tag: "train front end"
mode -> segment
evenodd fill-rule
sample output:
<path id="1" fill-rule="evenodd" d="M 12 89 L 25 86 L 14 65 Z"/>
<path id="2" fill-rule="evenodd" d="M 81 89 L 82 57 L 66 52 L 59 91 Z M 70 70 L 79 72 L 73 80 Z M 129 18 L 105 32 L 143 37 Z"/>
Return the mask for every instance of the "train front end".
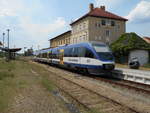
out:
<path id="1" fill-rule="evenodd" d="M 100 71 L 103 72 L 101 71 L 106 71 L 104 72 L 114 70 L 115 66 L 115 59 L 113 55 L 111 50 L 110 49 L 106 44 L 102 43 L 92 43 L 92 46 L 94 50 L 96 57 L 98 63 L 100 67 Z"/>

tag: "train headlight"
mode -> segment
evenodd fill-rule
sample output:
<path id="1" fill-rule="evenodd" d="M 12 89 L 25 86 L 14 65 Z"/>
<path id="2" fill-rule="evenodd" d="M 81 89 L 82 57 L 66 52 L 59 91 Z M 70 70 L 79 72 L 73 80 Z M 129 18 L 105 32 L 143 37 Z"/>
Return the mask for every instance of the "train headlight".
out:
<path id="1" fill-rule="evenodd" d="M 112 64 L 104 64 L 103 67 L 105 70 L 112 70 L 116 67 Z"/>

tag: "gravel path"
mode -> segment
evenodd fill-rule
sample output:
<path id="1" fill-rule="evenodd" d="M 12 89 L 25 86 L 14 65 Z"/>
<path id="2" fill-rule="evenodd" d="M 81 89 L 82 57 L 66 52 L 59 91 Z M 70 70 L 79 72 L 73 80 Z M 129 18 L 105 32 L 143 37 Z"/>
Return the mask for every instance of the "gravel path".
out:
<path id="1" fill-rule="evenodd" d="M 43 88 L 37 85 L 34 85 L 29 88 L 25 89 L 24 90 L 22 93 L 15 97 L 15 100 L 13 104 L 12 103 L 12 107 L 8 110 L 8 113 L 67 113 L 67 110 L 66 110 L 64 105 L 60 102 L 61 101 L 55 98 L 57 97 L 55 97 L 49 93 Z"/>

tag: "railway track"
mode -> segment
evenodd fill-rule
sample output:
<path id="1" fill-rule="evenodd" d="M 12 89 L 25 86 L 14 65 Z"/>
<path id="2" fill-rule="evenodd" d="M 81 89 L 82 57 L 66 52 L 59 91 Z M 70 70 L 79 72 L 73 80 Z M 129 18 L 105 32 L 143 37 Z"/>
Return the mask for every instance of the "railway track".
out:
<path id="1" fill-rule="evenodd" d="M 99 94 L 99 93 L 96 92 L 92 90 L 88 89 L 85 87 L 78 85 L 80 84 L 75 83 L 72 81 L 61 76 L 57 75 L 57 81 L 56 79 L 57 85 L 57 87 L 67 94 L 68 95 L 79 103 L 92 112 L 92 111 L 96 112 L 105 113 L 140 113 L 133 109 L 119 103 L 114 100 L 111 99 Z"/>
<path id="2" fill-rule="evenodd" d="M 92 110 L 100 112 L 115 113 L 149 113 L 147 112 L 143 112 L 143 110 L 136 110 L 136 108 L 127 105 L 123 103 L 121 103 L 113 99 L 108 97 L 108 96 L 101 95 L 101 93 L 97 93 L 97 91 L 91 89 L 72 81 L 72 80 L 65 78 L 67 77 L 59 76 L 62 74 L 72 75 L 83 78 L 82 74 L 69 71 L 68 71 L 65 69 L 59 69 L 54 67 L 50 67 L 51 71 L 49 72 L 52 72 L 57 75 L 57 79 L 55 80 L 57 87 L 67 94 L 68 95 L 86 108 L 92 111 Z M 128 81 L 123 84 L 124 83 L 121 81 L 117 82 L 113 80 L 106 80 L 106 78 L 103 78 L 95 77 L 87 75 L 83 77 L 93 79 L 100 81 L 106 82 L 109 83 L 114 84 L 117 86 L 122 83 L 122 85 L 119 85 L 119 86 L 128 88 L 129 89 L 133 89 L 133 86 L 137 91 L 144 92 L 140 90 L 140 88 L 144 90 L 144 88 L 149 91 L 149 86 L 140 84 L 138 84 L 138 89 L 138 91 L 136 86 L 137 84 L 137 83 L 134 84 L 131 82 L 128 83 Z M 130 85 L 130 86 L 127 85 L 131 84 Z M 150 92 L 145 92 L 148 93 Z M 48 65 L 47 67 L 49 67 Z M 111 81 L 113 82 L 110 82 Z"/>
<path id="3" fill-rule="evenodd" d="M 130 90 L 133 90 L 142 94 L 146 94 L 149 95 L 150 93 L 150 85 L 147 85 L 143 84 L 130 81 L 124 80 L 118 80 L 114 78 L 113 79 L 111 78 L 112 79 L 98 77 L 92 76 L 93 79 L 99 80 L 110 84 L 113 85 L 121 87 L 126 88 Z"/>
<path id="4" fill-rule="evenodd" d="M 86 76 L 92 78 L 96 80 L 102 81 L 106 83 L 110 83 L 109 84 L 121 87 L 126 88 L 130 90 L 133 90 L 142 94 L 145 94 L 150 95 L 150 85 L 139 83 L 134 82 L 132 81 L 122 80 L 117 78 L 113 78 L 109 76 L 110 77 L 103 77 L 105 76 L 102 77 L 89 74 L 79 73 L 78 73 L 75 71 L 69 73 L 75 73 L 79 75 L 79 76 L 83 76 L 81 75 Z"/>
<path id="5" fill-rule="evenodd" d="M 67 68 L 67 73 L 76 74 L 76 76 L 84 76 L 97 80 L 102 81 L 106 83 L 108 83 L 112 85 L 114 85 L 118 87 L 118 86 L 121 87 L 131 90 L 133 90 L 139 93 L 139 94 L 143 94 L 150 95 L 150 85 L 139 83 L 134 82 L 125 80 L 122 80 L 117 78 L 113 78 L 109 76 L 110 77 L 104 77 L 104 76 L 102 77 L 88 74 L 82 73 L 80 73 L 76 71 L 68 70 Z M 64 71 L 66 71 L 66 69 L 62 68 L 58 68 Z"/>

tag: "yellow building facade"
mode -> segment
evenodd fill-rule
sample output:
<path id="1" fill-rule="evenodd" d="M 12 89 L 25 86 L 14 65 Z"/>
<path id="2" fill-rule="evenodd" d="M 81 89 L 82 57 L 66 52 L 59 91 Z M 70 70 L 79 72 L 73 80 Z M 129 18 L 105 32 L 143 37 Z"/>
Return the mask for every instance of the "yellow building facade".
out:
<path id="1" fill-rule="evenodd" d="M 58 36 L 54 37 L 54 38 L 49 40 L 50 42 L 50 47 L 54 48 L 55 47 L 62 46 L 60 45 L 70 44 L 71 36 L 71 31 L 68 31 Z"/>

